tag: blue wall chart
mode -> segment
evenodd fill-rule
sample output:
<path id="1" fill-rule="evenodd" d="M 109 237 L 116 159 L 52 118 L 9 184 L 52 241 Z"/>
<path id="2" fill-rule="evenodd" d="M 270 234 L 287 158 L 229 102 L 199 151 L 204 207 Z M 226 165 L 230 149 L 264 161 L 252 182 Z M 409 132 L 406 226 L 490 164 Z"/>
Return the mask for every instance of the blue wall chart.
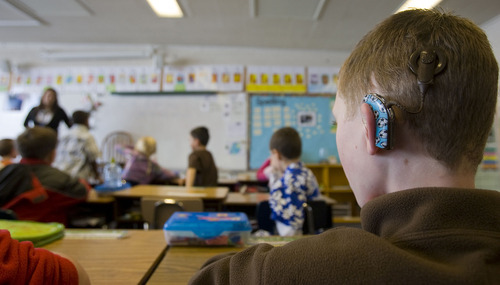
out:
<path id="1" fill-rule="evenodd" d="M 306 163 L 318 163 L 332 158 L 332 155 L 338 162 L 338 154 L 336 145 L 335 128 L 332 124 L 333 116 L 331 113 L 334 101 L 334 97 L 316 96 L 251 95 L 250 100 L 250 150 L 249 169 L 257 169 L 270 156 L 269 141 L 274 131 L 282 127 L 287 126 L 295 128 L 300 134 L 302 141 L 302 161 Z"/>

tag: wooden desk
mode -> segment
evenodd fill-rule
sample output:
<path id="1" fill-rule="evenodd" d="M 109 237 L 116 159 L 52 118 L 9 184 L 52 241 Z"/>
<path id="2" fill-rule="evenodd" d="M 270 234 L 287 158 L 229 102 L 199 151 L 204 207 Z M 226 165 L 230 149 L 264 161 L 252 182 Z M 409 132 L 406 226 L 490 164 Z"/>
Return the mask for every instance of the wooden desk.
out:
<path id="1" fill-rule="evenodd" d="M 230 189 L 226 187 L 192 187 L 188 188 L 183 186 L 146 185 L 137 185 L 130 188 L 118 191 L 112 192 L 106 194 L 119 200 L 118 203 L 118 213 L 125 203 L 123 200 L 137 200 L 143 197 L 157 197 L 161 199 L 169 198 L 171 199 L 175 199 L 198 198 L 203 200 L 205 210 L 209 210 L 214 209 L 218 211 L 222 210 L 222 204 Z"/>
<path id="2" fill-rule="evenodd" d="M 99 195 L 96 191 L 92 189 L 89 193 L 86 201 L 87 203 L 102 204 L 112 203 L 115 201 L 114 197 L 110 196 L 105 196 Z"/>
<path id="3" fill-rule="evenodd" d="M 174 186 L 152 185 L 137 185 L 130 188 L 109 193 L 108 195 L 115 197 L 138 198 L 147 196 L 151 197 L 172 198 L 172 199 L 179 198 L 200 198 L 204 200 L 221 200 L 225 199 L 229 191 L 228 187 L 192 187 L 188 188 L 183 186 Z"/>
<path id="4" fill-rule="evenodd" d="M 245 247 L 169 247 L 166 255 L 157 268 L 149 280 L 148 284 L 180 284 L 184 285 L 188 283 L 189 279 L 194 275 L 209 258 L 218 254 L 229 252 L 241 251 Z"/>
<path id="5" fill-rule="evenodd" d="M 162 259 L 166 251 L 166 244 L 162 230 L 142 231 L 127 230 L 130 236 L 122 239 L 72 239 L 66 238 L 44 246 L 46 249 L 68 255 L 78 261 L 85 269 L 89 275 L 92 284 L 145 284 L 143 278 L 151 274 L 155 267 Z"/>
<path id="6" fill-rule="evenodd" d="M 268 181 L 261 181 L 256 179 L 254 174 L 252 179 L 252 176 L 238 176 L 238 178 L 220 178 L 218 181 L 218 186 L 227 187 L 230 189 L 230 192 L 238 192 L 243 186 L 252 187 L 256 187 L 263 188 L 269 191 L 268 186 Z"/>
<path id="7" fill-rule="evenodd" d="M 269 200 L 270 193 L 246 193 L 244 194 L 240 193 L 236 193 L 230 192 L 227 196 L 224 202 L 224 205 L 229 206 L 255 206 L 260 202 Z M 336 203 L 336 200 L 326 196 L 320 195 L 321 196 L 317 199 L 324 200 L 328 205 L 332 205 Z"/>
<path id="8" fill-rule="evenodd" d="M 201 267 L 208 259 L 216 255 L 229 252 L 239 252 L 257 243 L 265 242 L 275 246 L 281 246 L 293 240 L 306 237 L 307 236 L 284 237 L 273 236 L 269 237 L 255 238 L 257 239 L 250 238 L 248 246 L 242 247 L 169 247 L 165 256 L 149 280 L 147 284 L 181 284 L 185 285 L 189 280 Z"/>

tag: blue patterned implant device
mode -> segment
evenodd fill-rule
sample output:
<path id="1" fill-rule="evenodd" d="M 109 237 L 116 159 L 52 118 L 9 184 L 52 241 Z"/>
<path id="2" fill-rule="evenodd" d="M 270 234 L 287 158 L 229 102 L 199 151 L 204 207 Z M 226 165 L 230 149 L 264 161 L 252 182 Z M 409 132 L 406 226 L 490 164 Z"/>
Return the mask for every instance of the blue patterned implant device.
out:
<path id="1" fill-rule="evenodd" d="M 372 109 L 374 114 L 376 127 L 375 132 L 376 137 L 376 141 L 375 145 L 380 148 L 388 150 L 392 149 L 393 145 L 392 140 L 392 131 L 394 116 L 392 108 L 386 106 L 386 102 L 384 98 L 377 94 L 372 93 L 365 95 L 363 101 L 369 105 Z"/>

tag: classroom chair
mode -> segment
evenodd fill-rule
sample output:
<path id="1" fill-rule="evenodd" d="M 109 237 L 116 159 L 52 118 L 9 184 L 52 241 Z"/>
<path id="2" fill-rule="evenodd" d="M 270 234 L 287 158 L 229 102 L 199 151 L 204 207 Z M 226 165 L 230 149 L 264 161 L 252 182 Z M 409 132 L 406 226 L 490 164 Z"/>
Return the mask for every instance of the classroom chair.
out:
<path id="1" fill-rule="evenodd" d="M 122 167 L 126 162 L 126 157 L 118 152 L 115 148 L 115 145 L 134 145 L 134 141 L 132 136 L 130 133 L 122 131 L 115 131 L 108 134 L 104 139 L 101 146 L 102 162 L 106 163 L 110 162 L 113 157 L 116 163 L 120 164 Z"/>
<path id="2" fill-rule="evenodd" d="M 17 216 L 14 211 L 7 209 L 0 209 L 0 219 L 7 220 L 17 220 Z"/>
<path id="3" fill-rule="evenodd" d="M 164 224 L 173 213 L 177 211 L 202 212 L 204 210 L 203 205 L 203 201 L 200 199 L 161 199 L 157 197 L 142 197 L 141 200 L 141 210 L 142 218 L 145 222 L 144 229 L 162 229 Z"/>
<path id="4" fill-rule="evenodd" d="M 321 200 L 308 200 L 304 206 L 305 216 L 305 221 L 303 227 L 303 235 L 320 233 L 328 229 L 333 227 L 331 210 L 331 206 L 327 205 L 325 201 Z M 276 230 L 275 223 L 271 218 L 271 210 L 268 201 L 262 201 L 257 205 L 256 216 L 259 229 L 266 230 L 272 235 L 277 234 Z"/>
<path id="5" fill-rule="evenodd" d="M 277 234 L 276 229 L 275 223 L 271 218 L 271 211 L 270 206 L 268 201 L 262 201 L 257 204 L 256 212 L 256 216 L 258 227 L 258 229 L 267 231 L 268 232 L 272 235 L 273 235 Z"/>
<path id="6" fill-rule="evenodd" d="M 331 206 L 322 200 L 308 200 L 306 204 L 305 211 L 306 216 L 303 228 L 303 234 L 317 234 L 322 232 L 333 227 L 332 216 L 332 211 Z"/>

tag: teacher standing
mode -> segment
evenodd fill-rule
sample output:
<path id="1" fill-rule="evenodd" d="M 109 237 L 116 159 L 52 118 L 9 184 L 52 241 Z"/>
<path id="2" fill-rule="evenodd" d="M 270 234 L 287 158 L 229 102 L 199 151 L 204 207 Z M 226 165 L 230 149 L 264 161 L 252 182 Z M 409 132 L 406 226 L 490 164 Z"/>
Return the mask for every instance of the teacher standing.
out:
<path id="1" fill-rule="evenodd" d="M 53 129 L 57 132 L 60 122 L 64 121 L 68 127 L 68 128 L 72 126 L 72 123 L 69 119 L 66 113 L 58 104 L 57 96 L 57 92 L 52 88 L 47 88 L 42 96 L 39 106 L 32 108 L 28 114 L 24 123 L 24 127 L 39 126 L 49 127 Z M 30 126 L 30 121 L 32 123 Z"/>

